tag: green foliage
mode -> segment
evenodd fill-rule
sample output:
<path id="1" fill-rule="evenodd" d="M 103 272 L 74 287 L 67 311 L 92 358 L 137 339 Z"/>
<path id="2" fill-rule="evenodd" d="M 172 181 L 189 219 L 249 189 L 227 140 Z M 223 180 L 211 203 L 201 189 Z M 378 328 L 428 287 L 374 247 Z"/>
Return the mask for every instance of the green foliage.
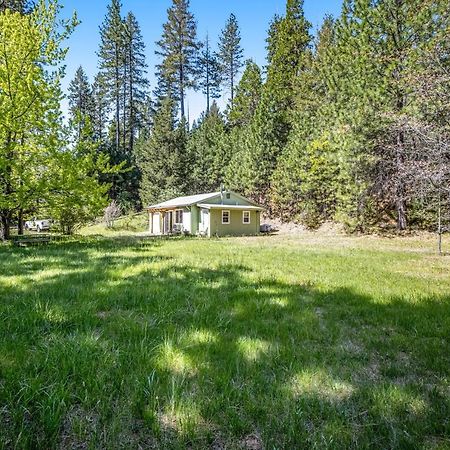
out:
<path id="1" fill-rule="evenodd" d="M 138 22 L 131 12 L 123 19 L 120 0 L 111 0 L 107 14 L 100 30 L 101 42 L 98 54 L 100 73 L 96 78 L 93 89 L 94 103 L 97 109 L 94 116 L 95 135 L 102 150 L 108 152 L 113 163 L 118 164 L 125 162 L 129 169 L 109 180 L 112 184 L 110 195 L 121 203 L 138 207 L 139 203 L 137 196 L 140 175 L 136 167 L 135 158 L 135 140 L 140 131 L 145 128 L 146 117 L 144 117 L 148 83 L 146 76 L 145 47 Z M 113 111 L 113 121 L 109 123 L 108 117 L 109 110 Z"/>
<path id="2" fill-rule="evenodd" d="M 227 168 L 230 158 L 229 147 L 226 137 L 225 122 L 215 102 L 213 102 L 209 112 L 200 119 L 194 128 L 188 141 L 187 152 L 191 159 L 192 163 L 188 190 L 192 193 L 207 192 L 213 192 L 217 190 L 224 181 L 225 172 Z"/>
<path id="3" fill-rule="evenodd" d="M 140 189 L 140 196 L 142 204 L 147 205 L 182 194 L 185 188 L 186 154 L 186 137 L 185 124 L 177 125 L 175 118 L 175 103 L 171 98 L 165 97 L 154 114 L 152 131 L 148 138 L 144 138 L 138 143 L 137 154 L 137 163 L 142 175 Z"/>
<path id="4" fill-rule="evenodd" d="M 34 6 L 34 2 L 29 0 L 0 0 L 0 13 L 8 9 L 14 12 L 18 12 L 24 14 L 31 13 Z"/>
<path id="5" fill-rule="evenodd" d="M 157 93 L 158 97 L 162 98 L 166 96 L 171 96 L 180 103 L 181 115 L 182 120 L 185 116 L 185 95 L 187 89 L 197 87 L 196 79 L 198 74 L 197 57 L 200 45 L 197 39 L 197 34 L 196 23 L 193 15 L 189 10 L 189 0 L 172 0 L 172 5 L 167 11 L 168 19 L 165 24 L 161 40 L 157 42 L 159 48 L 155 53 L 162 57 L 162 61 L 157 67 L 157 76 L 159 80 Z"/>
<path id="6" fill-rule="evenodd" d="M 128 154 L 134 158 L 134 144 L 136 136 L 144 127 L 145 119 L 144 106 L 147 101 L 147 89 L 149 84 L 146 78 L 147 66 L 145 59 L 145 47 L 140 28 L 136 18 L 133 13 L 129 12 L 126 17 L 124 24 L 125 56 L 125 77 L 123 93 L 124 122 L 122 126 L 124 130 L 124 148 L 126 148 Z"/>
<path id="7" fill-rule="evenodd" d="M 254 198 L 266 203 L 270 186 L 270 181 L 277 164 L 277 161 L 287 142 L 292 128 L 292 120 L 295 95 L 294 86 L 297 77 L 305 70 L 309 57 L 310 36 L 309 31 L 310 25 L 306 20 L 303 13 L 302 2 L 288 0 L 285 16 L 276 18 L 271 27 L 268 39 L 269 58 L 267 72 L 267 79 L 262 89 L 261 98 L 254 115 L 251 127 L 251 144 L 246 146 L 249 154 L 243 160 L 249 166 L 244 170 L 249 176 L 245 182 L 247 186 L 246 191 Z"/>
<path id="8" fill-rule="evenodd" d="M 77 24 L 75 15 L 71 20 L 63 21 L 58 20 L 59 4 L 55 1 L 39 1 L 31 14 L 25 16 L 7 9 L 0 15 L 0 44 L 2 48 L 0 59 L 0 91 L 1 95 L 0 110 L 0 238 L 8 238 L 11 219 L 35 208 L 40 200 L 48 194 L 46 181 L 48 167 L 53 163 L 53 153 L 60 129 L 59 110 L 59 101 L 61 97 L 59 89 L 59 81 L 64 71 L 59 66 L 67 51 L 61 45 Z"/>
<path id="9" fill-rule="evenodd" d="M 111 0 L 105 20 L 100 29 L 101 42 L 98 54 L 101 77 L 100 78 L 104 91 L 107 93 L 109 102 L 113 106 L 114 116 L 114 127 L 115 139 L 114 144 L 116 152 L 118 152 L 121 144 L 120 124 L 121 110 L 121 94 L 124 84 L 124 63 L 125 59 L 124 30 L 124 26 L 121 14 L 121 5 L 120 0 Z"/>
<path id="10" fill-rule="evenodd" d="M 100 149 L 104 150 L 107 143 L 107 136 L 108 116 L 110 112 L 110 106 L 106 87 L 102 81 L 102 77 L 101 74 L 97 74 L 92 85 L 92 107 L 91 120 L 93 128 L 94 138 Z"/>
<path id="11" fill-rule="evenodd" d="M 234 14 L 230 14 L 225 26 L 220 35 L 219 40 L 218 58 L 221 70 L 223 83 L 230 91 L 231 99 L 231 105 L 233 105 L 234 99 L 234 92 L 236 83 L 236 79 L 242 67 L 243 50 L 240 43 L 241 40 L 238 22 Z"/>
<path id="12" fill-rule="evenodd" d="M 74 79 L 70 82 L 68 90 L 69 111 L 70 113 L 72 123 L 77 122 L 77 126 L 75 127 L 77 140 L 81 139 L 81 134 L 83 129 L 86 125 L 86 120 L 91 120 L 94 109 L 92 91 L 88 78 L 81 66 L 76 71 Z"/>
<path id="13" fill-rule="evenodd" d="M 78 228 L 92 221 L 101 214 L 108 203 L 108 193 L 110 185 L 98 182 L 98 174 L 117 172 L 118 168 L 110 168 L 107 155 L 97 155 L 94 148 L 89 149 L 86 144 L 79 144 L 74 151 L 66 150 L 57 154 L 51 171 L 50 186 L 51 194 L 48 199 L 46 208 L 53 219 L 57 221 L 62 233 L 71 234 Z"/>
<path id="14" fill-rule="evenodd" d="M 257 64 L 251 60 L 247 60 L 245 64 L 245 68 L 241 79 L 236 88 L 236 94 L 233 103 L 230 107 L 227 115 L 228 123 L 232 126 L 246 126 L 250 124 L 260 101 L 262 86 L 262 80 L 261 71 Z"/>
<path id="15" fill-rule="evenodd" d="M 216 54 L 211 51 L 209 38 L 208 34 L 203 44 L 202 43 L 203 48 L 199 56 L 198 61 L 199 83 L 199 87 L 205 96 L 207 101 L 206 106 L 206 112 L 208 113 L 210 109 L 210 99 L 215 99 L 220 97 L 221 91 L 220 93 L 221 73 L 219 62 Z"/>

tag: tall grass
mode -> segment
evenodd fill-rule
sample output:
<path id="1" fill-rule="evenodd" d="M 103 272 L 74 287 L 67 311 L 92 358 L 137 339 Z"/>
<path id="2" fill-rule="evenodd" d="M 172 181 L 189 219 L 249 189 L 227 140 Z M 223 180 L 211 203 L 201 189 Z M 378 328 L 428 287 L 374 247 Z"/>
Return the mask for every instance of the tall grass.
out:
<path id="1" fill-rule="evenodd" d="M 86 237 L 35 248 L 0 247 L 0 446 L 4 448 L 384 448 L 448 448 L 450 444 L 450 291 L 449 258 L 434 256 L 430 240 L 330 237 L 311 234 L 300 237 L 264 237 L 208 240 L 175 238 L 166 240 L 134 237 Z"/>

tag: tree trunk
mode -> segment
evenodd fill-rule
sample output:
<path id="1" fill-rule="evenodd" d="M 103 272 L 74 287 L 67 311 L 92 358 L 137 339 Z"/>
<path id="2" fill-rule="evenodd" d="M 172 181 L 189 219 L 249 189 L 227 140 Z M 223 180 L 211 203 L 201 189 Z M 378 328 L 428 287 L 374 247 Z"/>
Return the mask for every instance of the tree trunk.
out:
<path id="1" fill-rule="evenodd" d="M 11 212 L 8 208 L 0 212 L 0 239 L 5 240 L 9 239 L 10 235 L 10 228 Z M 12 169 L 10 165 L 6 163 L 6 167 L 4 167 L 0 186 L 6 199 L 10 196 L 12 192 L 11 179 L 11 175 Z M 12 161 L 14 156 L 11 145 L 14 141 L 15 137 L 11 132 L 8 132 L 5 143 L 5 148 L 7 151 L 7 157 L 6 161 Z"/>
<path id="2" fill-rule="evenodd" d="M 206 92 L 207 102 L 207 106 L 206 110 L 207 114 L 209 114 L 210 106 L 210 82 L 209 77 L 210 73 L 209 60 L 209 50 L 208 48 L 206 55 Z"/>
<path id="3" fill-rule="evenodd" d="M 115 94 L 116 98 L 115 125 L 116 125 L 115 136 L 116 152 L 119 153 L 120 141 L 120 91 L 119 68 L 119 50 L 116 42 L 115 49 L 115 61 L 116 65 L 115 70 L 115 85 L 116 90 Z"/>
<path id="4" fill-rule="evenodd" d="M 181 116 L 182 121 L 185 117 L 184 97 L 184 77 L 183 66 L 181 66 L 180 69 L 180 100 Z"/>
<path id="5" fill-rule="evenodd" d="M 442 253 L 442 229 L 441 210 L 441 199 L 439 194 L 438 213 L 438 252 L 440 256 Z"/>
<path id="6" fill-rule="evenodd" d="M 397 224 L 398 230 L 405 230 L 407 227 L 406 209 L 405 192 L 405 187 L 402 174 L 403 156 L 402 151 L 404 147 L 404 136 L 402 131 L 399 131 L 397 139 L 396 162 L 397 179 L 396 196 Z"/>
<path id="7" fill-rule="evenodd" d="M 129 114 L 129 129 L 128 131 L 130 135 L 129 138 L 129 145 L 130 155 L 134 155 L 134 131 L 135 127 L 134 104 L 134 91 L 133 74 L 134 68 L 132 62 L 132 46 L 130 42 L 129 55 Z"/>
<path id="8" fill-rule="evenodd" d="M 24 209 L 20 208 L 18 214 L 18 235 L 23 235 L 24 233 L 24 227 L 23 214 L 23 210 Z"/>
<path id="9" fill-rule="evenodd" d="M 231 107 L 233 107 L 234 97 L 234 66 L 233 55 L 231 55 L 231 61 L 230 70 L 231 76 L 230 80 L 231 88 Z"/>
<path id="10" fill-rule="evenodd" d="M 9 239 L 10 237 L 10 213 L 8 212 L 3 212 L 0 217 L 0 239 L 4 241 Z"/>

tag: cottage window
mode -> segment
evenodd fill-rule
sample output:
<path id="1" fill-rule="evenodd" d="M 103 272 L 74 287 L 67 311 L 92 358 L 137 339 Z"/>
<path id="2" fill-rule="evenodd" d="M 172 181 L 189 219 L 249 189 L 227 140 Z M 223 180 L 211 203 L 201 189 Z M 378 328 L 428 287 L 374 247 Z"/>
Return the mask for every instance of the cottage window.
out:
<path id="1" fill-rule="evenodd" d="M 231 197 L 230 193 L 226 193 L 226 199 L 230 199 Z"/>
<path id="2" fill-rule="evenodd" d="M 228 210 L 223 210 L 222 213 L 222 224 L 230 224 L 230 211 Z"/>
<path id="3" fill-rule="evenodd" d="M 175 224 L 182 224 L 183 222 L 183 211 L 182 209 L 178 209 L 176 210 L 175 211 Z"/>
<path id="4" fill-rule="evenodd" d="M 250 224 L 250 211 L 243 211 L 243 224 Z"/>

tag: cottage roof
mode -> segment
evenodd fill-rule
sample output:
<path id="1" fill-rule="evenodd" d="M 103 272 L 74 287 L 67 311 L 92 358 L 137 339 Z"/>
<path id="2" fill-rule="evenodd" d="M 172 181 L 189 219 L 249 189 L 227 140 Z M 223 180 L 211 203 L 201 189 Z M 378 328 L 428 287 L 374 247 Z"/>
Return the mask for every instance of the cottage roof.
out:
<path id="1" fill-rule="evenodd" d="M 221 194 L 220 192 L 216 192 L 212 193 L 209 193 L 186 196 L 177 197 L 173 199 L 153 205 L 149 205 L 148 209 L 158 209 L 189 206 L 196 204 L 217 196 Z"/>

